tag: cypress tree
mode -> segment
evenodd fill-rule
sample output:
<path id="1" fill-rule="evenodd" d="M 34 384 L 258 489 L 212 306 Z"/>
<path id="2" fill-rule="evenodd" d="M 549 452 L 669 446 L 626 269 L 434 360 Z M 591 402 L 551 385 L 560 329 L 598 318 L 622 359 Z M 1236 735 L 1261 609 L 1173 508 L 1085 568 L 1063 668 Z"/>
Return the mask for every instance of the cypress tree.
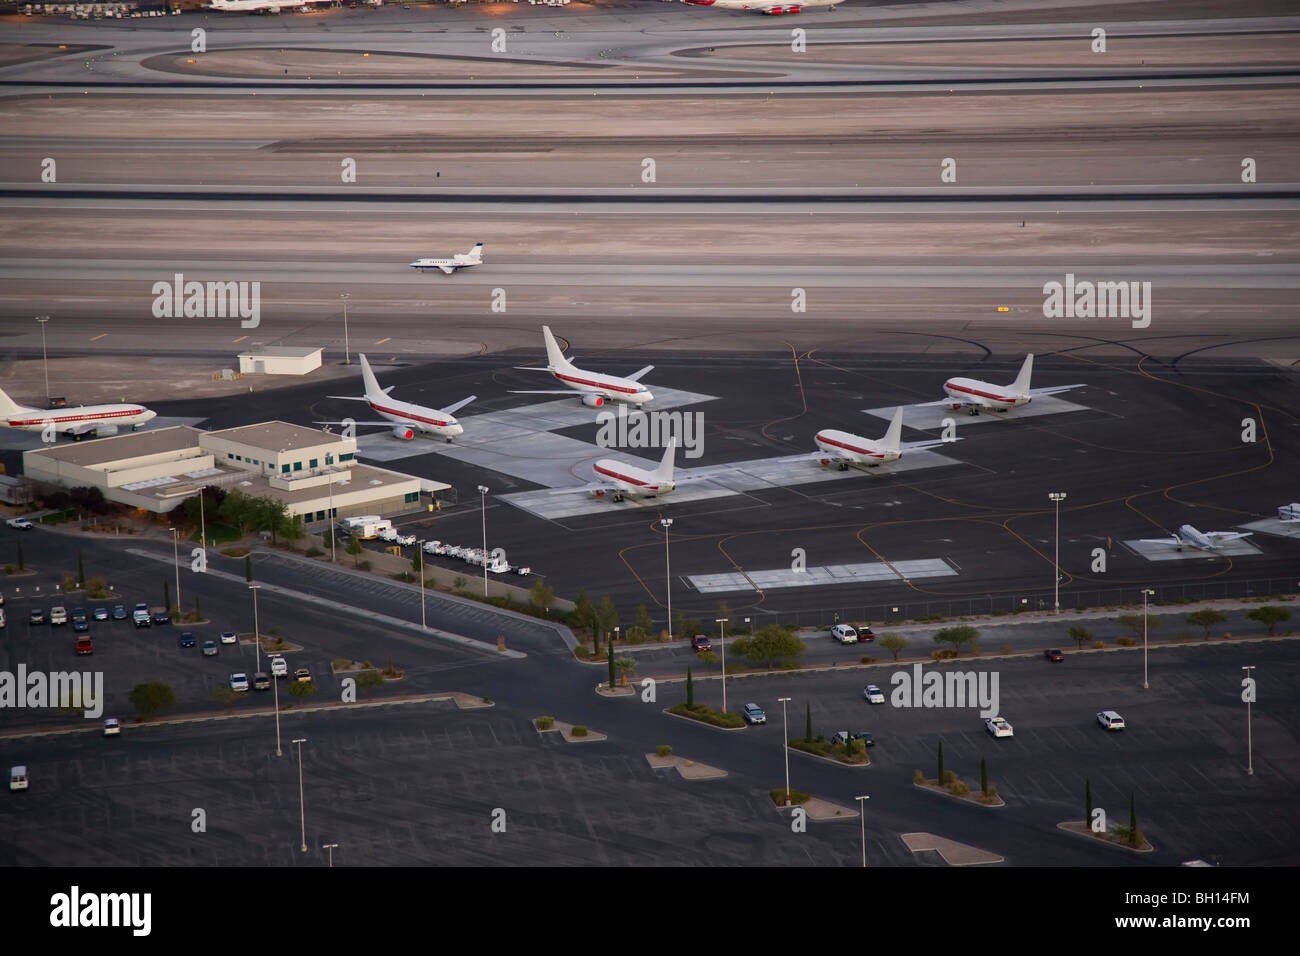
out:
<path id="1" fill-rule="evenodd" d="M 170 597 L 169 582 L 164 581 L 164 599 L 163 606 L 164 610 L 169 611 L 171 606 L 170 603 Z"/>
<path id="2" fill-rule="evenodd" d="M 1093 801 L 1090 786 L 1090 782 L 1089 778 L 1085 778 L 1085 800 L 1086 804 L 1085 815 L 1085 825 L 1091 828 L 1093 812 Z"/>
<path id="3" fill-rule="evenodd" d="M 938 782 L 942 785 L 944 773 L 944 763 L 942 741 L 940 740 L 938 744 Z"/>
<path id="4" fill-rule="evenodd" d="M 811 718 L 810 701 L 806 705 L 806 721 L 805 742 L 811 744 L 813 739 Z"/>
<path id="5" fill-rule="evenodd" d="M 78 553 L 78 585 L 83 586 L 86 579 L 84 568 L 84 561 L 82 553 L 79 548 Z"/>
<path id="6" fill-rule="evenodd" d="M 1134 846 L 1138 846 L 1138 839 L 1137 824 L 1135 808 L 1135 794 L 1131 790 L 1130 797 L 1130 843 Z"/>
<path id="7" fill-rule="evenodd" d="M 686 705 L 689 709 L 694 707 L 694 700 L 692 670 L 688 664 L 686 679 Z"/>
<path id="8" fill-rule="evenodd" d="M 612 642 L 612 637 L 607 643 L 609 683 L 611 691 L 615 688 L 615 671 Z"/>
<path id="9" fill-rule="evenodd" d="M 252 563 L 251 555 L 245 555 L 245 574 L 247 582 L 252 582 L 253 578 Z"/>
<path id="10" fill-rule="evenodd" d="M 987 770 L 985 757 L 981 757 L 981 767 L 980 771 L 981 777 L 981 792 L 987 797 L 988 791 Z"/>
<path id="11" fill-rule="evenodd" d="M 19 570 L 25 570 L 25 558 L 22 544 L 20 540 L 17 544 L 17 562 Z"/>

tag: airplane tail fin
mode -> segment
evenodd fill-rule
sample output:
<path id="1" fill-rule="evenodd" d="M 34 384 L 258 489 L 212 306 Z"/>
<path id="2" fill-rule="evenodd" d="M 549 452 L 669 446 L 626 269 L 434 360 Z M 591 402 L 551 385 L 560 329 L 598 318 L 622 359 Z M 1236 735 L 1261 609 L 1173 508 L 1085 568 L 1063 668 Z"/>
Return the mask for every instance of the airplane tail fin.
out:
<path id="1" fill-rule="evenodd" d="M 359 353 L 359 357 L 361 366 L 366 398 L 375 400 L 382 399 L 386 393 L 380 387 L 374 375 L 364 354 Z"/>
<path id="2" fill-rule="evenodd" d="M 675 451 L 677 447 L 677 442 L 674 437 L 667 445 L 661 462 L 654 472 L 655 480 L 661 482 L 667 482 L 673 480 Z"/>
<path id="3" fill-rule="evenodd" d="M 886 452 L 895 453 L 900 452 L 903 414 L 904 409 L 900 406 L 896 410 L 894 415 L 882 441 Z"/>
<path id="4" fill-rule="evenodd" d="M 483 243 L 479 242 L 466 254 L 475 260 L 481 262 L 483 253 Z"/>
<path id="5" fill-rule="evenodd" d="M 24 408 L 15 402 L 2 390 L 0 390 L 0 415 L 9 415 L 21 410 Z"/>
<path id="6" fill-rule="evenodd" d="M 548 364 L 555 369 L 566 369 L 570 367 L 570 363 L 564 356 L 548 326 L 542 326 L 548 357 Z"/>
<path id="7" fill-rule="evenodd" d="M 1012 391 L 1018 394 L 1028 393 L 1030 389 L 1030 385 L 1033 367 L 1033 360 L 1034 356 L 1031 352 L 1026 357 L 1017 377 L 1010 387 Z"/>

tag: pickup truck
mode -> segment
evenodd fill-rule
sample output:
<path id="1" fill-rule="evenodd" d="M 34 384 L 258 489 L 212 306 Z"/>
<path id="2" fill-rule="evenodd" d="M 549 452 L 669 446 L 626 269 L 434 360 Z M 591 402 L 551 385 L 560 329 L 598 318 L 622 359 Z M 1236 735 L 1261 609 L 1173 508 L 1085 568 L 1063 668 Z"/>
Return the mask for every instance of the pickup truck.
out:
<path id="1" fill-rule="evenodd" d="M 135 627 L 139 628 L 144 627 L 150 627 L 152 624 L 152 620 L 148 605 L 142 603 L 135 605 L 132 614 L 132 618 Z"/>

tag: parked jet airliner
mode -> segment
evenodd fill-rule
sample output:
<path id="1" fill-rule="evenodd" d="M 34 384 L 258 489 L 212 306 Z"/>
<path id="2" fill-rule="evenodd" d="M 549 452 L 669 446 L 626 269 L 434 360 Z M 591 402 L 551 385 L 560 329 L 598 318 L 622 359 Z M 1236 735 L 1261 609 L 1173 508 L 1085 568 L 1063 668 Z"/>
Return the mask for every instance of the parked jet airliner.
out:
<path id="1" fill-rule="evenodd" d="M 436 409 L 391 399 L 388 394 L 394 386 L 381 390 L 364 354 L 359 354 L 365 393 L 364 397 L 346 396 L 328 396 L 337 399 L 366 402 L 371 409 L 382 416 L 387 421 L 351 422 L 356 425 L 391 427 L 392 435 L 403 440 L 411 440 L 418 434 L 429 434 L 444 438 L 449 442 L 465 431 L 453 416 L 455 412 L 477 398 L 472 395 L 444 409 Z M 319 425 L 344 425 L 343 421 L 315 422 Z"/>
<path id="2" fill-rule="evenodd" d="M 827 8 L 832 10 L 844 0 L 793 0 L 793 2 L 765 2 L 765 0 L 683 0 L 683 2 L 693 5 L 711 6 L 720 9 L 749 11 L 771 15 L 798 14 L 803 10 L 817 8 Z"/>
<path id="3" fill-rule="evenodd" d="M 1180 552 L 1185 546 L 1206 551 L 1218 551 L 1223 543 L 1250 536 L 1254 532 L 1224 532 L 1218 531 L 1202 532 L 1189 524 L 1185 524 L 1169 537 L 1158 539 L 1140 539 L 1142 543 L 1173 545 Z"/>
<path id="4" fill-rule="evenodd" d="M 815 435 L 815 443 L 826 455 L 814 455 L 825 467 L 834 458 L 840 471 L 847 470 L 852 463 L 874 467 L 899 459 L 905 451 L 925 449 L 945 444 L 941 439 L 916 442 L 900 442 L 904 407 L 898 407 L 884 436 L 880 441 L 864 438 L 847 432 L 830 429 L 822 430 Z"/>
<path id="5" fill-rule="evenodd" d="M 129 425 L 134 429 L 156 417 L 157 413 L 137 404 L 111 404 L 43 409 L 19 405 L 0 389 L 0 424 L 7 427 L 30 431 L 42 431 L 51 426 L 56 434 L 78 439 L 90 434 L 100 437 L 116 434 L 121 426 Z"/>
<path id="6" fill-rule="evenodd" d="M 582 403 L 590 407 L 600 407 L 607 401 L 620 401 L 642 406 L 653 399 L 653 394 L 637 380 L 653 369 L 653 365 L 647 366 L 629 376 L 621 378 L 578 369 L 564 356 L 548 326 L 543 326 L 543 334 L 548 356 L 548 364 L 545 368 L 534 366 L 518 368 L 518 370 L 550 372 L 559 381 L 569 388 L 565 390 L 513 391 L 512 394 L 572 394 L 571 389 L 580 393 Z"/>
<path id="7" fill-rule="evenodd" d="M 1027 404 L 1034 398 L 1054 394 L 1085 386 L 1080 384 L 1034 389 L 1030 388 L 1034 357 L 1031 352 L 1026 358 L 1014 382 L 1007 387 L 962 377 L 951 378 L 944 383 L 944 390 L 950 396 L 948 400 L 924 403 L 923 406 L 949 405 L 956 411 L 965 406 L 971 415 L 977 415 L 981 409 L 1004 412 L 1011 408 Z"/>

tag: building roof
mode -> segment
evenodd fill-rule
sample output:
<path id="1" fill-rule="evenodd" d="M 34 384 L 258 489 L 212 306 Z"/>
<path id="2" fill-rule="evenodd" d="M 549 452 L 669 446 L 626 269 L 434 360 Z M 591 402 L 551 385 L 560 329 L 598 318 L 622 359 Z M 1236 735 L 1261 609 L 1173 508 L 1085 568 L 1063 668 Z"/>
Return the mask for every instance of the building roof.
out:
<path id="1" fill-rule="evenodd" d="M 412 476 L 359 464 L 347 469 L 351 479 L 347 483 L 336 481 L 333 486 L 333 496 L 337 506 L 345 496 L 361 492 L 373 492 L 372 497 L 384 497 L 385 493 L 390 494 L 392 486 L 419 480 Z M 288 490 L 270 485 L 268 478 L 249 472 L 240 480 L 223 486 L 228 490 L 238 490 L 253 497 L 273 497 L 292 506 L 301 502 L 323 500 L 329 496 L 329 485 L 317 485 L 296 490 Z"/>
<path id="2" fill-rule="evenodd" d="M 82 467 L 90 467 L 152 455 L 193 449 L 197 453 L 199 449 L 199 436 L 206 433 L 194 427 L 181 425 L 157 429 L 148 429 L 97 439 L 55 444 L 26 451 L 26 455 L 40 456 Z"/>
<path id="3" fill-rule="evenodd" d="M 280 421 L 274 421 L 209 432 L 205 435 L 215 438 L 240 443 L 268 451 L 289 451 L 297 449 L 349 442 L 354 443 L 354 439 L 346 439 L 336 433 L 326 432 L 318 428 L 313 428 Z"/>
<path id="4" fill-rule="evenodd" d="M 310 347 L 267 346 L 240 353 L 239 356 L 262 357 L 308 358 L 322 352 L 323 347 L 310 348 Z"/>

